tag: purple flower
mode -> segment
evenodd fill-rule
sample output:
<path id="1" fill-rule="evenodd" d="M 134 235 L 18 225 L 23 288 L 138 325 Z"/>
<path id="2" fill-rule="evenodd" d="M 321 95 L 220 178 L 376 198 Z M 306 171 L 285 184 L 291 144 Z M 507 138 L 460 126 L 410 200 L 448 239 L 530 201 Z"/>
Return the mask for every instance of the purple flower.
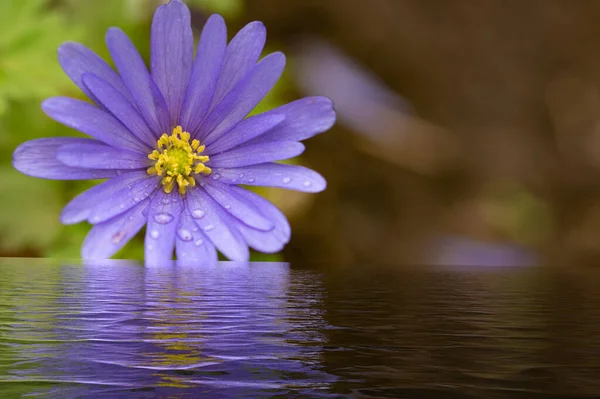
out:
<path id="1" fill-rule="evenodd" d="M 324 97 L 304 98 L 259 115 L 245 118 L 275 84 L 284 69 L 285 56 L 277 51 L 259 60 L 266 38 L 265 26 L 259 22 L 248 23 L 228 44 L 224 20 L 218 15 L 211 16 L 204 27 L 194 59 L 194 44 L 188 7 L 179 0 L 173 0 L 157 9 L 152 23 L 150 72 L 129 38 L 118 27 L 107 30 L 106 41 L 118 73 L 88 48 L 76 43 L 65 43 L 58 49 L 59 61 L 65 72 L 95 104 L 63 97 L 50 98 L 43 102 L 42 108 L 47 115 L 65 125 L 83 132 L 93 138 L 46 138 L 25 142 L 13 154 L 13 166 L 24 174 L 49 179 L 108 179 L 76 197 L 62 210 L 61 221 L 68 225 L 86 220 L 94 225 L 81 248 L 83 258 L 106 258 L 112 256 L 146 224 L 145 253 L 146 263 L 155 264 L 171 260 L 174 248 L 180 261 L 215 261 L 217 249 L 231 260 L 248 260 L 248 246 L 262 252 L 278 252 L 290 239 L 290 227 L 284 215 L 273 205 L 261 197 L 243 188 L 238 184 L 280 187 L 308 192 L 319 192 L 326 188 L 326 182 L 318 173 L 303 167 L 276 163 L 301 154 L 305 147 L 299 142 L 329 129 L 336 120 L 332 102 Z"/>

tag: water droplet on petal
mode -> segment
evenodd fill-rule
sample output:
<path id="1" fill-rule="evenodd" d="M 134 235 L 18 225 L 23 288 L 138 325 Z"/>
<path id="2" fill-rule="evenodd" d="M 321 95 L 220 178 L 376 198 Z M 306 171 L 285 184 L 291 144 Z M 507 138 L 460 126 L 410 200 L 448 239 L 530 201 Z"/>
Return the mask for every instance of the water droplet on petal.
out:
<path id="1" fill-rule="evenodd" d="M 196 219 L 200 219 L 204 217 L 205 215 L 205 211 L 201 209 L 198 209 L 191 212 L 192 217 Z"/>
<path id="2" fill-rule="evenodd" d="M 243 173 L 239 175 L 240 180 L 241 179 L 245 176 L 244 175 Z"/>
<path id="3" fill-rule="evenodd" d="M 152 250 L 153 248 L 154 247 L 150 244 L 147 244 L 146 246 L 148 250 Z"/>
<path id="4" fill-rule="evenodd" d="M 155 230 L 152 230 L 149 234 L 151 238 L 156 239 L 158 239 L 160 236 L 159 232 Z"/>
<path id="5" fill-rule="evenodd" d="M 304 187 L 308 187 L 312 186 L 312 182 L 310 181 L 305 181 L 303 184 Z"/>
<path id="6" fill-rule="evenodd" d="M 212 179 L 215 180 L 219 180 L 221 177 L 221 175 L 217 173 L 215 173 L 212 175 Z"/>
<path id="7" fill-rule="evenodd" d="M 198 227 L 194 227 L 193 230 L 195 232 L 197 232 L 199 230 Z"/>
<path id="8" fill-rule="evenodd" d="M 199 240 L 195 241 L 195 245 L 197 246 L 201 246 L 202 245 L 204 241 L 201 239 L 197 239 Z"/>
<path id="9" fill-rule="evenodd" d="M 182 228 L 178 230 L 177 233 L 180 239 L 187 242 L 191 241 L 193 238 L 192 234 L 189 230 Z"/>
<path id="10" fill-rule="evenodd" d="M 251 183 L 255 182 L 255 179 L 254 178 L 250 178 L 249 177 L 248 182 Z"/>
<path id="11" fill-rule="evenodd" d="M 125 207 L 124 203 L 123 205 L 122 203 L 120 206 L 120 209 L 124 209 Z"/>
<path id="12" fill-rule="evenodd" d="M 224 208 L 228 210 L 231 209 L 231 205 L 227 204 L 223 206 L 225 207 Z"/>
<path id="13" fill-rule="evenodd" d="M 121 170 L 117 170 L 116 173 L 117 176 L 119 176 L 123 173 L 122 172 Z"/>
<path id="14" fill-rule="evenodd" d="M 133 198 L 134 202 L 136 202 L 136 203 L 141 201 L 141 199 L 140 198 L 136 196 L 136 197 Z"/>
<path id="15" fill-rule="evenodd" d="M 173 220 L 173 216 L 171 214 L 165 213 L 158 213 L 154 215 L 154 221 L 157 223 L 162 224 L 166 224 L 170 223 Z"/>
<path id="16" fill-rule="evenodd" d="M 285 184 L 289 184 L 291 182 L 291 178 L 289 177 L 284 177 L 282 180 L 283 183 Z"/>
<path id="17" fill-rule="evenodd" d="M 211 224 L 208 225 L 204 227 L 204 231 L 206 231 L 207 232 L 212 230 L 215 229 L 215 226 Z"/>
<path id="18" fill-rule="evenodd" d="M 165 205 L 169 204 L 169 199 L 168 197 L 164 197 L 161 202 L 163 202 L 161 203 Z"/>

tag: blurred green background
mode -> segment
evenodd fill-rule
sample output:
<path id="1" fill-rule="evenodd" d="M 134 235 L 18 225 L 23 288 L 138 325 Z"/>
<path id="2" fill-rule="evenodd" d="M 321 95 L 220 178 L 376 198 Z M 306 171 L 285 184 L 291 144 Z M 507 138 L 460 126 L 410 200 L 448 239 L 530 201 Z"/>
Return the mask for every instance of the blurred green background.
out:
<path id="1" fill-rule="evenodd" d="M 292 241 L 279 256 L 255 255 L 255 259 L 278 259 L 335 266 L 378 263 L 507 264 L 597 264 L 600 253 L 600 96 L 600 1 L 437 0 L 189 0 L 196 35 L 211 12 L 219 12 L 227 19 L 230 37 L 248 21 L 262 20 L 268 29 L 267 51 L 283 50 L 288 57 L 288 67 L 282 79 L 257 112 L 306 95 L 327 95 L 335 101 L 339 123 L 329 132 L 310 140 L 300 162 L 321 172 L 330 184 L 324 193 L 309 195 L 281 190 L 260 190 L 289 216 L 293 229 Z M 65 40 L 83 42 L 108 60 L 103 36 L 109 26 L 121 26 L 148 59 L 150 21 L 158 0 L 7 0 L 0 5 L 0 256 L 77 257 L 89 225 L 60 226 L 57 215 L 68 200 L 94 182 L 55 182 L 26 177 L 14 171 L 9 163 L 15 146 L 32 138 L 77 134 L 46 118 L 40 110 L 40 100 L 53 95 L 82 96 L 59 68 L 55 49 Z M 142 258 L 140 236 L 116 256 L 127 258 Z"/>

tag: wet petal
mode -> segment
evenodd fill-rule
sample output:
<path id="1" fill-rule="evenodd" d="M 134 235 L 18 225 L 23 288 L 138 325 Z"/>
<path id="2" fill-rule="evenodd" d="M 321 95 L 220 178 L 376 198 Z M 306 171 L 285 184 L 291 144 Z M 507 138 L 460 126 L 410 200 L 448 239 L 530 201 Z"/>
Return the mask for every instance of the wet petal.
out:
<path id="1" fill-rule="evenodd" d="M 230 186 L 213 180 L 207 179 L 204 189 L 209 195 L 233 216 L 249 226 L 259 230 L 267 231 L 273 229 L 274 225 L 271 221 L 260 214 L 256 208 L 244 201 L 234 194 Z"/>
<path id="2" fill-rule="evenodd" d="M 201 232 L 188 210 L 184 210 L 181 215 L 176 236 L 176 253 L 179 264 L 192 265 L 213 265 L 218 261 L 216 249 L 210 240 Z"/>
<path id="3" fill-rule="evenodd" d="M 82 257 L 86 259 L 105 259 L 111 257 L 120 249 L 143 227 L 146 222 L 146 218 L 143 214 L 149 205 L 149 201 L 143 201 L 127 211 L 111 219 L 93 226 L 86 238 L 82 247 Z"/>
<path id="4" fill-rule="evenodd" d="M 318 173 L 312 170 L 302 166 L 273 163 L 260 164 L 237 168 L 213 168 L 212 176 L 219 175 L 222 182 L 232 184 L 237 184 L 273 187 L 277 187 L 306 192 L 318 192 L 323 191 L 326 187 L 326 180 Z"/>
<path id="5" fill-rule="evenodd" d="M 211 241 L 217 249 L 225 255 L 229 260 L 249 260 L 249 254 L 248 248 L 243 238 L 237 229 L 234 227 L 233 218 L 200 187 L 189 190 L 186 196 L 187 207 L 196 224 Z"/>
<path id="6" fill-rule="evenodd" d="M 56 154 L 58 149 L 62 146 L 72 144 L 94 143 L 96 140 L 81 138 L 59 137 L 53 138 L 45 138 L 28 141 L 20 145 L 13 153 L 13 166 L 19 171 L 27 175 L 46 179 L 65 180 L 80 180 L 110 178 L 117 175 L 118 170 L 90 169 L 85 169 L 70 167 L 65 165 L 56 159 Z"/>
<path id="7" fill-rule="evenodd" d="M 164 97 L 154 82 L 135 46 L 123 31 L 117 28 L 110 28 L 107 33 L 106 38 L 106 42 L 114 62 L 125 84 L 129 90 L 140 113 L 144 118 L 147 124 L 158 137 L 163 133 L 170 132 L 170 121 L 167 106 Z"/>
<path id="8" fill-rule="evenodd" d="M 227 152 L 215 155 L 210 157 L 210 163 L 211 167 L 220 168 L 233 168 L 240 167 L 268 162 L 283 160 L 291 158 L 301 154 L 305 148 L 303 144 L 297 142 L 287 141 L 274 142 L 262 143 L 241 146 Z"/>
<path id="9" fill-rule="evenodd" d="M 152 195 L 158 189 L 159 185 L 160 177 L 154 176 L 147 176 L 145 179 L 141 179 L 132 183 L 126 187 L 116 191 L 102 202 L 99 202 L 91 211 L 87 221 L 93 224 L 100 223 L 110 219 L 124 212 Z"/>
<path id="10" fill-rule="evenodd" d="M 190 11 L 184 3 L 178 0 L 172 0 L 168 4 L 158 7 L 154 15 L 151 31 L 151 73 L 154 81 L 162 93 L 168 107 L 172 126 L 178 125 L 182 100 L 189 81 L 192 66 L 194 47 L 194 40 L 191 25 Z"/>
<path id="11" fill-rule="evenodd" d="M 147 146 L 140 141 L 111 114 L 89 103 L 82 101 L 65 97 L 54 97 L 44 101 L 42 104 L 43 111 L 54 120 L 67 126 L 80 131 L 101 141 L 112 146 L 120 148 L 125 148 L 142 153 L 147 154 Z"/>
<path id="12" fill-rule="evenodd" d="M 180 194 L 175 191 L 168 194 L 162 190 L 158 190 L 152 199 L 148 215 L 145 243 L 145 263 L 148 265 L 164 265 L 172 260 L 175 243 L 176 230 L 183 207 Z"/>
<path id="13" fill-rule="evenodd" d="M 214 142 L 236 125 L 255 107 L 272 88 L 281 75 L 285 64 L 285 56 L 281 53 L 272 53 L 255 66 L 247 76 L 238 83 L 210 113 L 200 127 L 199 132 L 195 134 L 203 144 L 209 144 Z"/>
<path id="14" fill-rule="evenodd" d="M 142 171 L 134 171 L 112 178 L 81 193 L 68 203 L 63 209 L 60 216 L 61 223 L 66 224 L 73 224 L 78 223 L 87 219 L 92 209 L 99 203 L 103 202 L 110 197 L 113 193 L 122 189 L 134 183 L 147 178 L 147 174 Z"/>
<path id="15" fill-rule="evenodd" d="M 68 166 L 83 168 L 104 169 L 134 169 L 147 168 L 151 165 L 151 161 L 144 155 L 124 149 L 120 149 L 103 144 L 99 143 L 86 143 L 70 144 L 60 147 L 57 152 L 56 156 L 58 160 Z"/>
<path id="16" fill-rule="evenodd" d="M 222 17 L 218 15 L 212 15 L 205 24 L 198 46 L 196 58 L 194 62 L 188 87 L 186 91 L 185 98 L 182 106 L 181 119 L 181 125 L 187 132 L 195 132 L 198 128 L 206 115 L 209 106 L 212 100 L 222 65 L 226 46 L 227 36 L 225 23 Z"/>

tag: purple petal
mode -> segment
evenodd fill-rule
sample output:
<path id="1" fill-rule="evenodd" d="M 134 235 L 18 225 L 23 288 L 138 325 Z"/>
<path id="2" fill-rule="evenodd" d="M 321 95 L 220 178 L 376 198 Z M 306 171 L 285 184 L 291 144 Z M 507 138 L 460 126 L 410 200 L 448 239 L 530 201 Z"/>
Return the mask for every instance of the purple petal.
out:
<path id="1" fill-rule="evenodd" d="M 93 224 L 100 223 L 112 218 L 124 212 L 152 195 L 159 188 L 160 177 L 154 176 L 146 176 L 146 177 L 132 183 L 127 186 L 116 191 L 102 202 L 98 202 L 95 207 L 91 210 L 88 221 Z"/>
<path id="2" fill-rule="evenodd" d="M 301 143 L 290 141 L 280 141 L 278 142 L 261 143 L 241 146 L 227 152 L 215 155 L 210 157 L 210 166 L 218 168 L 234 168 L 288 159 L 301 154 L 304 150 L 305 146 Z"/>
<path id="3" fill-rule="evenodd" d="M 203 144 L 209 144 L 214 142 L 236 125 L 254 108 L 271 89 L 281 75 L 285 65 L 285 56 L 281 53 L 272 53 L 255 66 L 248 75 L 237 84 L 211 112 L 201 126 L 199 132 L 196 136 L 201 140 Z"/>
<path id="4" fill-rule="evenodd" d="M 88 234 L 82 247 L 82 257 L 86 259 L 105 259 L 111 257 L 120 249 L 143 227 L 146 222 L 146 218 L 143 214 L 149 205 L 149 201 L 143 201 L 125 212 L 107 221 L 95 225 Z"/>
<path id="5" fill-rule="evenodd" d="M 263 134 L 281 123 L 285 119 L 285 115 L 277 114 L 265 113 L 245 119 L 214 143 L 207 149 L 207 154 L 210 155 L 226 151 L 250 140 L 253 138 Z"/>
<path id="6" fill-rule="evenodd" d="M 169 110 L 171 126 L 175 126 L 179 124 L 181 104 L 190 76 L 192 65 L 194 48 L 194 40 L 191 25 L 190 11 L 184 3 L 179 1 L 170 1 L 167 5 L 159 6 L 154 15 L 151 31 L 151 70 L 153 79 L 165 98 Z"/>
<path id="7" fill-rule="evenodd" d="M 188 265 L 213 265 L 218 261 L 216 249 L 209 239 L 200 231 L 187 209 L 181 215 L 176 236 L 176 251 L 178 263 Z"/>
<path id="8" fill-rule="evenodd" d="M 187 207 L 196 224 L 211 241 L 217 249 L 225 255 L 228 259 L 235 260 L 249 260 L 249 254 L 248 248 L 243 238 L 239 232 L 234 226 L 233 218 L 201 188 L 196 188 L 188 191 L 186 197 Z"/>
<path id="9" fill-rule="evenodd" d="M 68 166 L 83 168 L 104 169 L 133 169 L 148 168 L 152 162 L 147 157 L 135 152 L 129 150 L 112 147 L 98 142 L 99 143 L 83 143 L 65 145 L 59 148 L 56 156 L 58 160 Z"/>
<path id="10" fill-rule="evenodd" d="M 248 203 L 253 205 L 257 209 L 275 225 L 274 229 L 267 232 L 255 229 L 236 221 L 236 225 L 249 246 L 261 252 L 272 253 L 280 251 L 289 241 L 291 233 L 291 229 L 286 217 L 275 206 L 265 199 L 256 194 L 242 188 L 234 186 L 232 189 L 235 194 Z"/>
<path id="11" fill-rule="evenodd" d="M 148 214 L 148 218 L 145 241 L 145 263 L 148 265 L 163 265 L 172 260 L 175 243 L 176 230 L 183 207 L 180 194 L 176 191 L 167 194 L 161 189 L 156 192 L 152 199 Z"/>
<path id="12" fill-rule="evenodd" d="M 122 148 L 127 148 L 144 154 L 148 153 L 146 146 L 141 142 L 114 117 L 110 114 L 89 103 L 65 97 L 54 97 L 46 100 L 42 103 L 42 108 L 45 113 L 53 119 L 67 126 L 80 131 L 108 144 L 115 147 Z"/>
<path id="13" fill-rule="evenodd" d="M 27 175 L 46 179 L 65 180 L 80 180 L 110 178 L 117 175 L 118 171 L 114 170 L 94 169 L 83 169 L 70 167 L 65 165 L 56 159 L 56 152 L 62 145 L 73 144 L 93 143 L 96 140 L 81 138 L 57 137 L 55 138 L 45 138 L 28 141 L 20 145 L 13 153 L 13 166 L 19 171 Z"/>
<path id="14" fill-rule="evenodd" d="M 102 79 L 95 75 L 87 73 L 82 76 L 84 84 L 95 97 L 100 104 L 117 118 L 127 129 L 141 141 L 151 148 L 156 147 L 156 138 L 146 123 L 133 104 L 118 90 L 106 80 Z"/>
<path id="15" fill-rule="evenodd" d="M 225 52 L 222 70 L 220 76 L 214 95 L 211 108 L 220 102 L 235 86 L 239 82 L 254 68 L 259 58 L 264 46 L 266 39 L 266 29 L 261 22 L 256 21 L 248 24 L 238 32 L 228 45 Z"/>
<path id="16" fill-rule="evenodd" d="M 81 44 L 72 42 L 67 42 L 60 46 L 58 50 L 58 59 L 61 66 L 65 72 L 78 87 L 91 99 L 98 103 L 97 99 L 93 93 L 84 85 L 82 78 L 83 74 L 88 73 L 92 73 L 100 77 L 111 85 L 125 98 L 131 102 L 131 95 L 118 74 L 101 58 L 91 50 Z"/>
<path id="17" fill-rule="evenodd" d="M 226 47 L 227 35 L 225 23 L 222 17 L 218 15 L 212 15 L 205 24 L 198 46 L 196 58 L 193 64 L 190 80 L 182 107 L 181 118 L 181 125 L 187 132 L 195 132 L 206 115 L 209 106 L 212 100 L 220 72 Z"/>
<path id="18" fill-rule="evenodd" d="M 147 174 L 142 171 L 134 171 L 115 177 L 93 187 L 81 193 L 68 203 L 62 210 L 60 218 L 61 223 L 66 224 L 73 224 L 78 223 L 87 219 L 92 209 L 99 203 L 103 202 L 110 197 L 113 193 L 126 187 L 136 182 L 147 178 Z"/>
<path id="19" fill-rule="evenodd" d="M 261 164 L 238 168 L 225 169 L 219 168 L 213 168 L 213 176 L 219 175 L 222 182 L 230 184 L 237 184 L 260 186 L 277 187 L 306 192 L 318 192 L 323 191 L 326 187 L 326 181 L 321 175 L 314 171 L 305 167 L 300 166 L 272 163 Z"/>
<path id="20" fill-rule="evenodd" d="M 148 125 L 158 138 L 163 133 L 170 133 L 170 124 L 168 110 L 165 100 L 159 89 L 154 82 L 141 57 L 132 42 L 123 31 L 117 28 L 110 28 L 107 33 L 106 38 L 106 42 L 114 62 L 124 82 L 131 94 L 138 109 Z"/>
<path id="21" fill-rule="evenodd" d="M 308 97 L 283 105 L 268 112 L 265 114 L 282 114 L 286 117 L 285 121 L 265 134 L 256 138 L 254 142 L 261 142 L 285 140 L 301 141 L 328 130 L 332 127 L 336 119 L 336 114 L 331 100 L 325 97 Z"/>
<path id="22" fill-rule="evenodd" d="M 229 185 L 220 183 L 216 181 L 207 180 L 206 184 L 204 188 L 207 193 L 233 216 L 249 226 L 259 230 L 269 231 L 274 228 L 274 225 L 271 221 L 260 214 L 257 209 L 247 203 L 234 194 Z"/>

